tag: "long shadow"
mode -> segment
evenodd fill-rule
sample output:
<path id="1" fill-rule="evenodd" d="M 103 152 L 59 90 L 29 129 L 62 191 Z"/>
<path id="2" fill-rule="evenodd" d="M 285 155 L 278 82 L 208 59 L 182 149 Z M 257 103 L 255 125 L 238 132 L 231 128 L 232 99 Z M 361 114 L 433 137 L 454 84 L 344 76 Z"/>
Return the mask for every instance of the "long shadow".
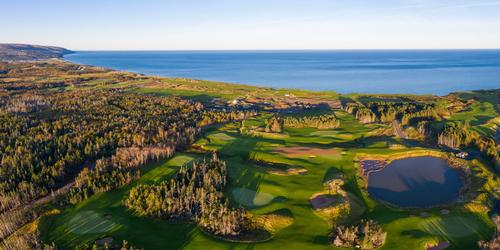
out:
<path id="1" fill-rule="evenodd" d="M 230 184 L 235 187 L 248 189 L 256 192 L 252 194 L 249 191 L 248 195 L 250 195 L 249 199 L 255 199 L 261 183 L 264 177 L 264 173 L 258 171 L 257 169 L 249 167 L 247 162 L 251 155 L 251 153 L 257 144 L 257 140 L 251 139 L 241 138 L 239 134 L 235 133 L 231 135 L 234 136 L 238 139 L 224 145 L 218 152 L 219 156 L 228 161 L 228 175 Z M 226 195 L 230 197 L 230 199 L 234 205 L 238 204 L 232 199 L 232 195 L 226 189 Z"/>
<path id="2" fill-rule="evenodd" d="M 146 247 L 153 244 L 157 248 L 164 248 L 168 242 L 168 248 L 175 249 L 181 249 L 189 243 L 197 230 L 195 225 L 187 223 L 172 223 L 161 219 L 138 216 L 127 209 L 122 205 L 122 201 L 132 187 L 142 183 L 151 183 L 152 180 L 145 181 L 140 179 L 118 189 L 107 192 L 94 195 L 76 206 L 65 210 L 64 213 L 50 220 L 46 220 L 42 221 L 40 227 L 47 231 L 45 239 L 49 242 L 55 241 L 62 246 L 68 248 L 73 248 L 78 245 L 85 243 L 92 245 L 93 241 L 101 237 L 108 235 L 112 236 L 116 242 L 121 242 L 121 240 L 126 240 L 137 246 Z M 98 213 L 102 216 L 106 214 L 111 216 L 110 221 L 117 225 L 111 230 L 103 233 L 90 233 L 80 234 L 69 231 L 69 227 L 73 227 L 76 225 L 69 225 L 72 219 L 80 213 L 86 211 L 92 211 Z M 142 169 L 144 176 L 171 159 L 166 159 L 148 165 Z M 176 171 L 172 171 L 161 179 L 169 179 Z M 158 239 L 168 239 L 168 241 L 158 241 Z M 92 227 L 98 228 L 97 224 Z M 175 170 L 176 167 L 170 167 Z"/>

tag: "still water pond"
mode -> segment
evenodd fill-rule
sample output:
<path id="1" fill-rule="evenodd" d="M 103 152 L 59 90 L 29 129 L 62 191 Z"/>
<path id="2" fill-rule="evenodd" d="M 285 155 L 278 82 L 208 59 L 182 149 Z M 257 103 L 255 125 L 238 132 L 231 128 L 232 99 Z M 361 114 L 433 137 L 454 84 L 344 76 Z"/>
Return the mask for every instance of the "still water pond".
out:
<path id="1" fill-rule="evenodd" d="M 415 157 L 396 160 L 393 161 L 387 166 L 381 170 L 370 173 L 368 177 L 368 191 L 370 195 L 379 200 L 401 207 L 426 207 L 445 204 L 452 202 L 457 199 L 462 184 L 459 173 L 450 167 L 445 160 L 435 157 Z"/>

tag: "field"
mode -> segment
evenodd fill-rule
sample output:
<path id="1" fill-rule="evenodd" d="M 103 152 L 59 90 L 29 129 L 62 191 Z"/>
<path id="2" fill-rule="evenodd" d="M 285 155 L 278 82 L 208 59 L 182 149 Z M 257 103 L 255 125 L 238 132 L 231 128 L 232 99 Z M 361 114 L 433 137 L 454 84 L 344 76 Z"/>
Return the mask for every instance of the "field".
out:
<path id="1" fill-rule="evenodd" d="M 401 147 L 391 150 L 387 141 L 404 144 L 405 142 L 389 137 L 372 137 L 369 133 L 382 125 L 363 125 L 347 113 L 337 110 L 336 114 L 342 123 L 341 127 L 333 130 L 297 129 L 285 130 L 287 136 L 278 138 L 245 136 L 237 133 L 239 123 L 230 123 L 210 130 L 194 144 L 209 150 L 217 150 L 219 157 L 227 162 L 230 187 L 225 191 L 233 206 L 243 206 L 254 214 L 261 215 L 277 212 L 290 214 L 294 217 L 293 224 L 279 231 L 268 242 L 249 244 L 224 242 L 205 234 L 193 224 L 140 217 L 130 212 L 121 204 L 131 187 L 140 183 L 152 183 L 167 179 L 182 165 L 207 155 L 196 153 L 177 153 L 173 158 L 150 165 L 144 169 L 139 180 L 119 189 L 96 195 L 75 206 L 64 209 L 62 214 L 48 218 L 41 224 L 42 234 L 46 241 L 53 241 L 63 249 L 71 249 L 83 243 L 91 243 L 107 235 L 118 241 L 125 240 L 144 249 L 297 249 L 332 249 L 328 237 L 331 228 L 330 223 L 313 211 L 309 200 L 314 194 L 324 190 L 324 183 L 335 175 L 341 173 L 345 182 L 344 188 L 356 201 L 349 222 L 356 222 L 360 216 L 378 221 L 389 234 L 386 243 L 381 249 L 422 249 L 426 242 L 447 241 L 451 243 L 450 249 L 475 249 L 477 240 L 489 238 L 493 227 L 485 212 L 471 212 L 461 204 L 445 207 L 451 212 L 445 215 L 440 212 L 441 208 L 413 210 L 402 210 L 388 207 L 373 200 L 362 190 L 354 161 L 358 154 L 369 154 L 386 155 L 396 153 L 424 152 L 430 149 Z M 307 174 L 286 176 L 275 175 L 255 166 L 248 159 L 303 167 L 307 170 Z M 264 117 L 258 117 L 248 122 L 254 124 L 263 124 Z M 299 148 L 308 153 L 297 153 Z"/>

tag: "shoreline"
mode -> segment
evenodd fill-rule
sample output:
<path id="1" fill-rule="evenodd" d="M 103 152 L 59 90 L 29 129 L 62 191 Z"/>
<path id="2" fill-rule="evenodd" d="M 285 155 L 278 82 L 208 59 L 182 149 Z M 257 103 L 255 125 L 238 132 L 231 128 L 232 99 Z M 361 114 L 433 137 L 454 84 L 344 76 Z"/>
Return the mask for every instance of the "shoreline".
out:
<path id="1" fill-rule="evenodd" d="M 476 89 L 474 87 L 463 89 L 436 91 L 430 91 L 414 93 L 409 92 L 391 92 L 394 88 L 387 89 L 386 91 L 359 92 L 358 90 L 352 90 L 344 91 L 339 88 L 333 88 L 319 89 L 305 87 L 310 85 L 305 83 L 311 80 L 304 80 L 304 83 L 295 83 L 303 86 L 290 88 L 285 87 L 291 83 L 283 83 L 282 86 L 269 86 L 277 80 L 259 80 L 259 82 L 248 83 L 252 80 L 240 80 L 242 81 L 210 79 L 202 77 L 190 76 L 173 76 L 168 74 L 156 73 L 146 73 L 131 69 L 121 69 L 116 67 L 104 66 L 99 66 L 73 61 L 64 55 L 60 59 L 70 63 L 89 66 L 100 67 L 116 71 L 126 72 L 139 74 L 144 76 L 168 78 L 179 79 L 188 79 L 234 85 L 241 85 L 265 89 L 270 89 L 280 91 L 305 91 L 313 93 L 322 93 L 333 92 L 342 95 L 359 95 L 382 96 L 429 96 L 442 97 L 456 93 L 498 90 L 495 86 Z M 176 51 L 166 50 L 114 50 L 110 51 L 106 50 L 90 50 L 88 51 L 76 51 L 68 56 L 74 55 L 80 52 L 86 53 L 144 53 L 164 52 L 173 53 L 236 53 L 240 52 L 251 53 L 258 53 L 262 50 L 180 50 Z M 378 51 L 382 52 L 399 51 L 419 51 L 423 52 L 428 51 L 487 51 L 500 52 L 500 49 L 480 50 L 438 50 L 345 50 L 345 52 L 363 52 Z M 271 53 L 276 52 L 286 52 L 290 53 L 297 52 L 314 52 L 315 50 L 264 50 L 262 51 Z M 418 83 L 407 83 L 407 85 L 421 85 L 427 82 L 423 80 Z M 317 52 L 335 52 L 338 50 L 317 50 Z M 460 86 L 467 83 L 457 83 L 456 86 Z M 317 83 L 312 85 L 325 85 Z M 364 89 L 361 85 L 359 89 Z M 164 67 L 158 67 L 159 70 Z M 339 84 L 342 85 L 350 85 L 348 84 Z"/>
<path id="2" fill-rule="evenodd" d="M 199 82 L 203 82 L 226 85 L 234 87 L 238 86 L 250 88 L 255 88 L 261 90 L 276 91 L 282 93 L 291 92 L 302 92 L 310 94 L 332 94 L 340 96 L 361 96 L 385 98 L 406 97 L 417 97 L 442 98 L 454 94 L 479 92 L 498 91 L 500 88 L 485 88 L 465 90 L 459 90 L 446 92 L 446 94 L 418 93 L 389 93 L 383 92 L 379 93 L 371 92 L 356 92 L 342 93 L 335 90 L 315 90 L 300 88 L 279 88 L 268 86 L 262 86 L 254 84 L 225 81 L 210 80 L 190 77 L 179 77 L 156 74 L 148 74 L 126 70 L 117 69 L 110 67 L 74 62 L 64 57 L 44 58 L 29 60 L 0 60 L 0 62 L 13 64 L 18 63 L 48 63 L 52 62 L 59 63 L 64 63 L 81 66 L 98 68 L 112 72 L 135 74 L 139 76 L 163 79 L 182 80 Z M 324 99 L 325 97 L 320 96 L 319 99 Z"/>

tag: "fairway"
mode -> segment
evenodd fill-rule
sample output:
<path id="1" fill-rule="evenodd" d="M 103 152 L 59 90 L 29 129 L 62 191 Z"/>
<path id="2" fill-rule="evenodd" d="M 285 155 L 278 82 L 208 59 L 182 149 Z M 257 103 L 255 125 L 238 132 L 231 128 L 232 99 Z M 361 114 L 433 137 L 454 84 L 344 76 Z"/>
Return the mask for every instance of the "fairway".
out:
<path id="1" fill-rule="evenodd" d="M 225 133 L 215 133 L 217 134 L 212 134 L 209 138 L 215 139 L 223 141 L 230 141 L 235 140 L 235 137 L 233 137 Z"/>
<path id="2" fill-rule="evenodd" d="M 103 216 L 93 211 L 84 211 L 79 213 L 78 213 L 69 220 L 64 226 L 68 228 L 69 232 L 80 235 L 85 234 L 105 233 L 115 229 L 118 225 L 111 221 L 107 219 Z"/>
<path id="3" fill-rule="evenodd" d="M 481 227 L 477 220 L 471 216 L 465 216 L 463 215 L 461 216 L 442 217 L 440 218 L 438 217 L 430 218 L 421 222 L 419 225 L 423 230 L 431 234 L 448 238 L 451 237 L 464 237 L 476 234 Z"/>

